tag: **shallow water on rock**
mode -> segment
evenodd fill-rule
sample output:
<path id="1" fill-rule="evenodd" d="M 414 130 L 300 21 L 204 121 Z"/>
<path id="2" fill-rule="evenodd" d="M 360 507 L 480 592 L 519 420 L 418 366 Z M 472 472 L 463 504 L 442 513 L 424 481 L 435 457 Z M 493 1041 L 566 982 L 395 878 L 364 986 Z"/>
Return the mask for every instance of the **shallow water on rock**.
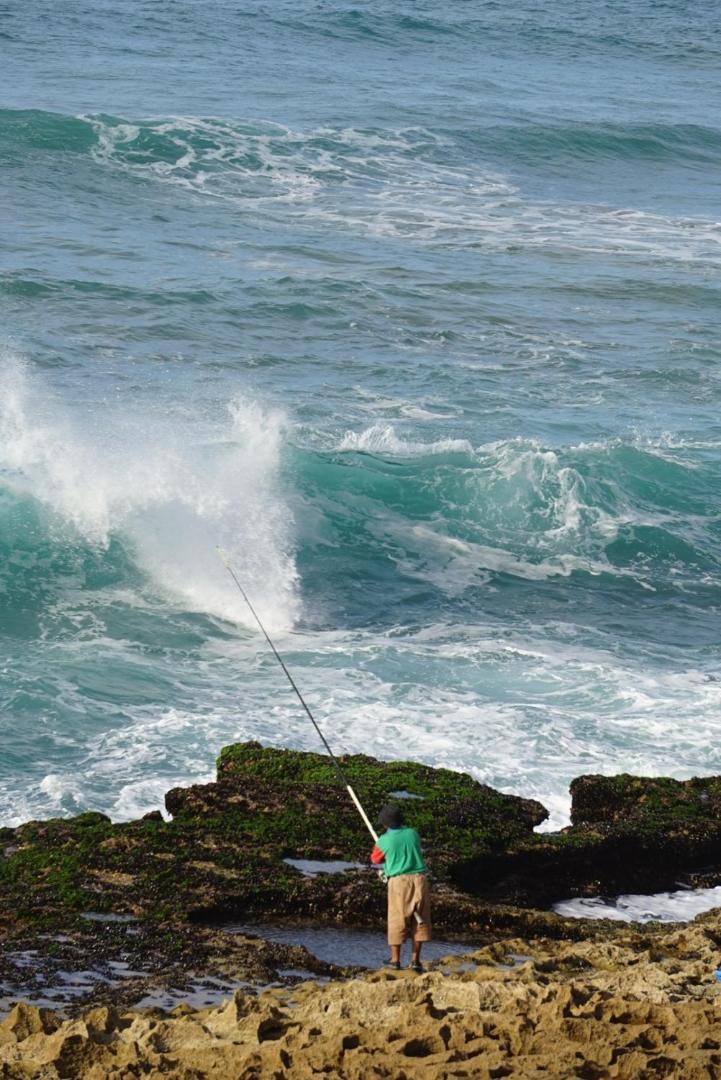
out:
<path id="1" fill-rule="evenodd" d="M 110 986 L 128 979 L 145 977 L 149 973 L 132 969 L 128 963 L 121 961 L 108 961 L 104 970 L 93 968 L 74 971 L 59 969 L 51 974 L 43 972 L 39 967 L 35 974 L 30 974 L 28 981 L 20 985 L 8 980 L 0 982 L 0 1017 L 6 1015 L 18 1000 L 28 1001 L 33 1005 L 63 1011 L 64 1007 L 79 1002 L 100 984 Z M 18 969 L 30 970 L 39 963 L 38 952 L 29 951 L 7 954 Z"/>
<path id="2" fill-rule="evenodd" d="M 388 958 L 389 952 L 385 936 L 382 932 L 334 927 L 328 928 L 255 924 L 229 924 L 223 928 L 228 932 L 259 936 L 276 943 L 290 945 L 302 945 L 318 959 L 340 966 L 356 966 L 374 968 L 382 966 Z M 424 961 L 437 960 L 450 954 L 464 954 L 474 951 L 475 946 L 441 940 L 435 940 L 423 944 L 422 957 Z M 406 944 L 402 951 L 402 962 L 408 962 L 410 958 L 410 945 Z"/>
<path id="3" fill-rule="evenodd" d="M 319 874 L 330 874 L 359 869 L 368 869 L 368 864 L 364 863 L 335 860 L 313 860 L 286 858 L 282 861 L 288 865 L 308 876 L 315 876 Z"/>
<path id="4" fill-rule="evenodd" d="M 87 921 L 103 923 L 130 923 L 138 921 L 136 916 L 124 914 L 97 912 L 84 912 L 81 917 Z"/>
<path id="5" fill-rule="evenodd" d="M 194 979 L 184 988 L 174 988 L 156 989 L 147 994 L 136 1003 L 135 1008 L 159 1008 L 169 1012 L 180 1004 L 187 1005 L 192 1008 L 199 1009 L 219 1004 L 233 995 L 236 990 L 250 988 L 251 984 L 245 981 L 214 978 Z"/>

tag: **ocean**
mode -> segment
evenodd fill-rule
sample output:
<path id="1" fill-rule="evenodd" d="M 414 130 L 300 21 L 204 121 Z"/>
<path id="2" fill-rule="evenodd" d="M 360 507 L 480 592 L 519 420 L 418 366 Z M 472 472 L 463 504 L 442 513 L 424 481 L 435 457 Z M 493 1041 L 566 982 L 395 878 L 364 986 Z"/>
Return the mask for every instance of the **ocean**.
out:
<path id="1" fill-rule="evenodd" d="M 721 772 L 719 638 L 721 595 L 721 12 L 711 0 L 548 1 L 311 0 L 95 0 L 2 0 L 0 14 L 0 824 L 97 809 L 124 820 L 160 806 L 168 787 L 211 778 L 218 749 L 237 739 L 319 750 L 318 742 L 215 551 L 222 544 L 335 749 L 460 769 L 504 790 L 541 799 L 555 827 L 568 822 L 568 782 L 579 773 L 625 771 L 683 777 Z"/>

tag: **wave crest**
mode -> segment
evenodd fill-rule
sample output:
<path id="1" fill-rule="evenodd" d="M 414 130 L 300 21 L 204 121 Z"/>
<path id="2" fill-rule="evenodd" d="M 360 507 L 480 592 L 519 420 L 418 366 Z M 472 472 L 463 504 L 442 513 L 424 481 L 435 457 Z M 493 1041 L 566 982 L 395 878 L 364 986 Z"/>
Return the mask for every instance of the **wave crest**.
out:
<path id="1" fill-rule="evenodd" d="M 293 554 L 293 524 L 278 476 L 285 418 L 243 398 L 231 401 L 225 418 L 203 432 L 194 423 L 192 431 L 182 417 L 101 409 L 78 418 L 56 398 L 48 394 L 20 360 L 8 357 L 0 381 L 0 482 L 5 492 L 43 508 L 47 527 L 66 547 L 79 544 L 107 552 L 113 540 L 121 536 L 146 575 L 157 585 L 181 598 L 186 607 L 251 625 L 248 613 L 213 550 L 219 543 L 234 557 L 244 582 L 271 628 L 287 631 L 297 614 L 296 572 Z"/>
<path id="2" fill-rule="evenodd" d="M 692 125 L 599 126 L 575 124 L 519 127 L 515 125 L 441 133 L 420 127 L 384 128 L 318 127 L 303 130 L 265 121 L 188 116 L 132 119 L 102 114 L 73 117 L 37 111 L 0 110 L 0 157 L 26 158 L 31 151 L 33 179 L 42 174 L 42 154 L 52 155 L 50 181 L 57 178 L 56 154 L 62 154 L 70 182 L 74 154 L 91 159 L 97 166 L 126 176 L 128 184 L 171 184 L 195 197 L 223 200 L 257 215 L 262 224 L 276 223 L 278 212 L 309 227 L 415 241 L 440 242 L 464 248 L 473 242 L 490 251 L 507 251 L 511 245 L 551 252 L 609 252 L 711 264 L 718 262 L 719 225 L 715 220 L 649 212 L 612 205 L 557 202 L 525 196 L 516 184 L 517 166 L 556 164 L 569 158 L 595 166 L 597 159 L 676 160 L 683 167 L 721 160 L 721 141 L 714 130 Z"/>
<path id="3" fill-rule="evenodd" d="M 552 449 L 519 437 L 473 447 L 467 440 L 447 438 L 426 443 L 403 438 L 390 424 L 376 424 L 362 431 L 345 433 L 335 451 L 307 459 L 302 479 L 310 502 L 321 506 L 325 542 L 360 559 L 360 549 L 373 552 L 378 565 L 390 559 L 404 578 L 421 578 L 451 596 L 500 576 L 536 581 L 576 574 L 633 578 L 643 589 L 669 588 L 669 572 L 677 585 L 721 578 L 721 567 L 713 554 L 714 476 L 698 464 L 671 455 L 665 446 L 618 440 Z"/>

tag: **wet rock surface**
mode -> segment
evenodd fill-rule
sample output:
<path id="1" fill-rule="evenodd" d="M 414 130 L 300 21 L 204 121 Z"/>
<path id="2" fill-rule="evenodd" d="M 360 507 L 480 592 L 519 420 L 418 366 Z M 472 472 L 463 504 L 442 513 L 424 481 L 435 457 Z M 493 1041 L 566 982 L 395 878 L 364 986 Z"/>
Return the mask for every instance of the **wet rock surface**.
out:
<path id="1" fill-rule="evenodd" d="M 14 1003 L 24 1000 L 60 1011 L 64 1015 L 74 1015 L 89 1005 L 110 1004 L 121 1008 L 151 1002 L 192 1001 L 199 1005 L 224 998 L 240 986 L 249 988 L 296 983 L 298 978 L 285 973 L 297 970 L 323 978 L 342 976 L 357 970 L 320 961 L 300 945 L 274 943 L 254 934 L 232 935 L 207 928 L 172 928 L 168 926 L 94 923 L 88 930 L 81 929 L 65 934 L 6 939 L 0 952 L 0 1016 L 8 1012 Z"/>
<path id="2" fill-rule="evenodd" d="M 385 886 L 366 868 L 312 875 L 284 861 L 288 859 L 366 862 L 370 841 L 327 757 L 242 743 L 226 748 L 219 757 L 217 782 L 170 791 L 165 799 L 172 821 L 155 812 L 135 822 L 116 824 L 97 812 L 0 830 L 0 1005 L 22 998 L 54 1006 L 71 1016 L 92 1003 L 123 1008 L 147 999 L 166 1002 L 185 993 L 188 1000 L 202 1001 L 203 983 L 225 990 L 298 980 L 281 972 L 298 970 L 332 977 L 342 972 L 290 947 L 230 938 L 218 928 L 226 920 L 310 920 L 322 926 L 384 927 Z M 663 889 L 707 859 L 701 878 L 708 885 L 719 875 L 711 858 L 718 850 L 721 779 L 679 782 L 631 777 L 582 777 L 573 783 L 574 825 L 554 835 L 533 832 L 547 814 L 538 802 L 500 793 L 465 775 L 408 762 L 383 763 L 361 755 L 342 759 L 344 769 L 373 816 L 393 792 L 404 791 L 408 820 L 420 830 L 432 875 L 436 932 L 480 946 L 505 938 L 611 941 L 623 930 L 616 924 L 564 918 L 545 910 L 554 900 L 597 892 Z"/>
<path id="3" fill-rule="evenodd" d="M 64 1023 L 51 1011 L 19 1005 L 0 1026 L 0 1075 L 7 1078 L 112 1080 L 139 1075 L 160 1075 L 191 1080 L 207 1076 L 250 1078 L 303 1078 L 320 1075 L 357 1080 L 368 1078 L 520 1077 L 530 1080 L 553 1077 L 647 1079 L 663 1076 L 698 1080 L 721 1075 L 721 990 L 711 979 L 720 927 L 717 919 L 709 916 L 688 928 L 656 935 L 627 932 L 608 942 L 509 941 L 484 948 L 463 959 L 442 961 L 425 974 L 383 972 L 323 986 L 307 982 L 291 988 L 281 987 L 256 995 L 240 989 L 224 1004 L 195 1011 L 183 1005 L 168 1013 L 157 1009 L 135 1012 L 100 1006 Z"/>

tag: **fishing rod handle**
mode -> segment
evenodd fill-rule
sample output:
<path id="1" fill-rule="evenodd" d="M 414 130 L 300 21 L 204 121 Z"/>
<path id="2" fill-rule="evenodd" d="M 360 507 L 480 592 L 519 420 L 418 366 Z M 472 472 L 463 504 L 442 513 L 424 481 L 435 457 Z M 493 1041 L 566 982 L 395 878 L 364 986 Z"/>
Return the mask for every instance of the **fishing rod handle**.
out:
<path id="1" fill-rule="evenodd" d="M 346 787 L 349 794 L 365 824 L 375 843 L 378 843 L 378 834 L 374 829 L 358 797 L 350 784 L 346 783 Z"/>

